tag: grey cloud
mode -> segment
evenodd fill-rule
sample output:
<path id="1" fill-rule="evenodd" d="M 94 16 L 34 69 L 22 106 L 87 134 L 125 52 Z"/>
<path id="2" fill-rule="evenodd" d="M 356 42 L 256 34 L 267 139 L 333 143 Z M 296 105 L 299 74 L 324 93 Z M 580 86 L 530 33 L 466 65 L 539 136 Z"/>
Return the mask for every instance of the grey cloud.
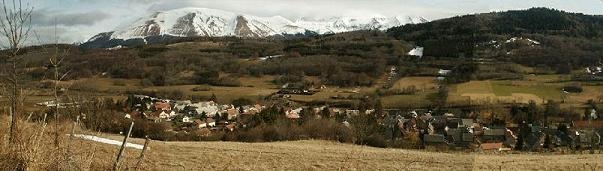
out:
<path id="1" fill-rule="evenodd" d="M 93 25 L 98 22 L 106 19 L 110 17 L 110 15 L 106 13 L 99 11 L 94 11 L 82 13 L 70 13 L 54 12 L 46 10 L 35 10 L 32 15 L 32 25 L 39 26 L 50 26 L 54 25 L 71 26 L 85 25 L 88 26 Z"/>
<path id="2" fill-rule="evenodd" d="M 68 43 L 76 42 L 84 41 L 86 37 L 79 33 L 77 28 L 70 27 L 64 26 L 45 26 L 43 27 L 38 27 L 32 28 L 32 31 L 28 39 L 28 44 L 49 44 L 57 42 L 61 43 L 70 42 Z"/>

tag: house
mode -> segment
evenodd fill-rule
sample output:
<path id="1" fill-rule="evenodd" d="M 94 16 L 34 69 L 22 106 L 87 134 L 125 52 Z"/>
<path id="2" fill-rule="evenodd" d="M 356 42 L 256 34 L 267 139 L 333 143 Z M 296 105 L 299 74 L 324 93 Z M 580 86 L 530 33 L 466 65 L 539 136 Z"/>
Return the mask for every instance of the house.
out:
<path id="1" fill-rule="evenodd" d="M 134 119 L 139 118 L 143 118 L 143 113 L 139 111 L 135 111 L 137 110 L 130 112 L 129 114 L 131 118 L 136 118 Z"/>
<path id="2" fill-rule="evenodd" d="M 460 129 L 456 128 L 458 129 L 448 129 L 446 132 L 446 139 L 453 144 L 458 147 L 467 147 L 472 143 L 474 142 L 474 136 L 471 132 L 470 134 L 466 129 Z"/>
<path id="3" fill-rule="evenodd" d="M 225 126 L 225 130 L 230 131 L 231 132 L 235 130 L 236 126 L 235 124 L 230 124 Z"/>
<path id="4" fill-rule="evenodd" d="M 303 109 L 303 108 L 300 107 L 300 108 L 295 109 L 286 111 L 286 113 L 285 114 L 288 119 L 298 119 L 300 118 L 300 114 Z"/>
<path id="5" fill-rule="evenodd" d="M 493 142 L 491 143 L 498 142 L 502 142 L 506 140 L 506 129 L 504 128 L 495 128 L 493 129 L 485 129 L 483 130 L 483 134 L 481 137 L 481 142 Z"/>
<path id="6" fill-rule="evenodd" d="M 216 121 L 210 118 L 206 119 L 207 126 L 210 127 L 215 127 L 216 125 Z"/>
<path id="7" fill-rule="evenodd" d="M 227 120 L 232 120 L 236 119 L 236 118 L 239 114 L 239 110 L 234 108 L 232 108 L 225 111 L 226 114 L 227 112 Z"/>
<path id="8" fill-rule="evenodd" d="M 265 106 L 262 106 L 258 104 L 254 105 L 252 105 L 244 106 L 241 108 L 243 109 L 242 113 L 239 114 L 248 115 L 253 115 L 259 113 L 264 109 L 265 109 Z"/>
<path id="9" fill-rule="evenodd" d="M 601 137 L 601 136 L 598 132 L 594 131 L 586 130 L 578 130 L 580 131 L 575 131 L 575 142 L 576 147 L 580 148 L 584 148 L 594 146 L 601 144 L 602 144 Z"/>
<path id="10" fill-rule="evenodd" d="M 201 102 L 193 104 L 190 105 L 193 107 L 195 107 L 195 110 L 197 114 L 205 113 L 208 117 L 212 117 L 217 113 L 220 111 L 219 107 L 215 102 L 211 101 L 207 102 Z"/>
<path id="11" fill-rule="evenodd" d="M 471 128 L 473 126 L 474 120 L 472 119 L 461 119 L 461 122 L 458 123 L 458 127 Z"/>
<path id="12" fill-rule="evenodd" d="M 163 101 L 161 102 L 156 102 L 154 106 L 156 112 L 157 111 L 168 111 L 172 110 L 171 107 L 170 103 Z"/>
<path id="13" fill-rule="evenodd" d="M 590 129 L 591 127 L 594 129 L 603 129 L 603 120 L 594 120 L 590 121 L 574 121 L 572 122 L 573 128 L 578 129 Z"/>
<path id="14" fill-rule="evenodd" d="M 545 145 L 545 140 L 547 136 L 547 135 L 544 131 L 543 133 L 543 128 L 539 126 L 534 126 L 530 125 L 530 130 L 529 134 L 527 134 L 523 140 L 523 145 L 522 149 L 533 151 L 537 151 L 542 149 Z"/>
<path id="15" fill-rule="evenodd" d="M 180 102 L 173 105 L 173 110 L 175 110 L 179 112 L 186 110 L 184 109 L 191 103 L 186 103 Z"/>
<path id="16" fill-rule="evenodd" d="M 447 146 L 447 143 L 444 135 L 440 134 L 425 134 L 423 137 L 423 144 L 426 146 Z"/>
<path id="17" fill-rule="evenodd" d="M 209 118 L 204 121 L 200 120 L 201 119 L 196 119 L 193 121 L 194 125 L 197 125 L 197 128 L 201 128 L 214 127 L 216 126 L 216 122 L 213 119 Z"/>
<path id="18" fill-rule="evenodd" d="M 169 118 L 169 113 L 166 112 L 166 111 L 160 110 L 162 111 L 156 111 L 159 113 L 158 116 L 160 119 L 165 119 Z"/>
<path id="19" fill-rule="evenodd" d="M 503 143 L 483 143 L 481 144 L 480 145 L 480 149 L 483 150 L 502 150 L 503 148 Z"/>
<path id="20" fill-rule="evenodd" d="M 452 70 L 449 70 L 441 69 L 438 71 L 438 75 L 441 76 L 448 76 L 451 72 L 452 74 Z"/>
<path id="21" fill-rule="evenodd" d="M 205 128 L 207 127 L 207 123 L 204 121 L 199 120 L 201 119 L 194 119 L 193 124 L 196 125 L 197 128 Z"/>
<path id="22" fill-rule="evenodd" d="M 323 110 L 327 108 L 327 106 L 319 106 L 321 107 L 317 107 L 313 108 L 314 115 L 315 114 L 320 114 Z"/>
<path id="23" fill-rule="evenodd" d="M 459 125 L 462 125 L 461 120 L 460 118 L 447 118 L 446 122 L 446 126 L 449 128 L 459 128 Z M 436 118 L 435 116 L 434 118 Z"/>
<path id="24" fill-rule="evenodd" d="M 358 110 L 346 110 L 345 113 L 350 116 L 356 116 L 360 114 L 360 111 Z"/>
<path id="25" fill-rule="evenodd" d="M 191 123 L 194 121 L 190 120 L 192 119 L 187 116 L 185 116 L 182 118 L 182 122 L 185 123 Z"/>

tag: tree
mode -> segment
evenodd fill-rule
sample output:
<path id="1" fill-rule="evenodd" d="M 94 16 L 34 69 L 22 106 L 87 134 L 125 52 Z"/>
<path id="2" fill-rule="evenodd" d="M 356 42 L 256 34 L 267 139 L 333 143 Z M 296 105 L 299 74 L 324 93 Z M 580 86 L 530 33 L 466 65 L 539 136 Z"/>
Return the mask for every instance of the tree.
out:
<path id="1" fill-rule="evenodd" d="M 313 111 L 305 108 L 303 109 L 302 109 L 299 115 L 300 115 L 299 123 L 302 124 L 306 123 L 311 120 L 315 119 L 316 117 Z"/>
<path id="2" fill-rule="evenodd" d="M 217 82 L 219 78 L 219 73 L 216 71 L 196 71 L 194 74 L 194 79 L 197 84 L 213 84 Z"/>
<path id="3" fill-rule="evenodd" d="M 5 39 L 8 44 L 6 48 L 7 50 L 2 56 L 1 62 L 8 64 L 8 67 L 5 67 L 4 76 L 4 82 L 8 83 L 9 92 L 9 99 L 11 103 L 11 116 L 9 136 L 9 142 L 12 143 L 15 129 L 16 127 L 16 118 L 21 110 L 20 106 L 22 105 L 22 92 L 20 78 L 22 74 L 20 70 L 23 58 L 20 54 L 22 53 L 22 48 L 25 44 L 29 36 L 31 30 L 32 12 L 34 8 L 28 5 L 23 6 L 22 0 L 13 0 L 12 3 L 6 2 L 6 0 L 2 0 L 2 10 L 1 14 L 3 15 L 0 19 L 0 36 Z"/>
<path id="4" fill-rule="evenodd" d="M 560 113 L 560 104 L 552 100 L 550 100 L 545 104 L 544 115 L 544 122 L 545 126 L 548 126 L 548 118 L 552 116 L 558 116 Z"/>
<path id="5" fill-rule="evenodd" d="M 211 97 L 207 100 L 210 101 L 217 102 L 217 98 L 215 94 L 212 93 Z"/>
<path id="6" fill-rule="evenodd" d="M 538 120 L 540 120 L 539 119 L 541 115 L 541 110 L 538 105 L 537 105 L 535 101 L 531 100 L 530 100 L 526 109 L 526 111 L 528 119 L 528 123 L 531 124 Z"/>
<path id="7" fill-rule="evenodd" d="M 200 114 L 200 119 L 203 120 L 207 119 L 208 117 L 207 118 L 207 113 L 205 111 L 201 111 L 203 112 Z"/>
<path id="8" fill-rule="evenodd" d="M 252 105 L 254 102 L 252 100 L 245 98 L 240 98 L 233 100 L 232 103 L 235 107 L 240 107 L 248 105 Z"/>
<path id="9" fill-rule="evenodd" d="M 438 88 L 438 92 L 431 94 L 429 98 L 432 103 L 436 106 L 438 107 L 442 107 L 446 104 L 448 97 L 448 93 L 449 91 L 447 85 L 443 83 L 441 83 Z"/>
<path id="10" fill-rule="evenodd" d="M 331 116 L 330 117 L 330 112 L 329 107 L 325 107 L 320 113 L 321 118 L 329 119 Z"/>
<path id="11" fill-rule="evenodd" d="M 57 129 L 59 126 L 60 113 L 59 111 L 61 102 L 59 93 L 61 90 L 60 86 L 60 82 L 64 80 L 67 76 L 69 72 L 64 72 L 64 73 L 59 69 L 63 67 L 63 62 L 67 53 L 67 51 L 61 52 L 59 50 L 58 42 L 58 38 L 56 38 L 55 47 L 55 51 L 53 55 L 49 58 L 50 66 L 53 70 L 53 77 L 54 81 L 53 92 L 55 106 L 54 107 L 54 116 L 55 122 Z M 58 129 L 56 132 L 55 130 L 55 146 L 59 147 L 59 141 L 60 133 Z"/>

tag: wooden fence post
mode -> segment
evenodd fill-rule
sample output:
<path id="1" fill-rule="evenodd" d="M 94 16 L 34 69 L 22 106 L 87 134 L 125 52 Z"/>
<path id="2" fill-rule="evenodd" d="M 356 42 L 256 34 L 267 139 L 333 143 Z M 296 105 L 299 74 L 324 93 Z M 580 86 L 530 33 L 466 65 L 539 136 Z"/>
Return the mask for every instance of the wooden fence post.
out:
<path id="1" fill-rule="evenodd" d="M 146 138 L 142 151 L 139 157 L 138 161 L 136 165 L 136 169 L 134 170 L 139 170 L 141 166 L 144 159 L 144 154 L 147 149 L 150 142 L 150 138 L 148 136 L 144 137 Z"/>
<path id="2" fill-rule="evenodd" d="M 115 164 L 114 162 L 114 166 L 113 170 L 116 171 L 118 170 L 119 165 L 121 158 L 122 155 L 127 143 L 127 141 L 131 133 L 134 123 L 133 121 L 132 121 L 128 131 L 125 136 L 122 144 L 118 154 L 117 157 Z"/>

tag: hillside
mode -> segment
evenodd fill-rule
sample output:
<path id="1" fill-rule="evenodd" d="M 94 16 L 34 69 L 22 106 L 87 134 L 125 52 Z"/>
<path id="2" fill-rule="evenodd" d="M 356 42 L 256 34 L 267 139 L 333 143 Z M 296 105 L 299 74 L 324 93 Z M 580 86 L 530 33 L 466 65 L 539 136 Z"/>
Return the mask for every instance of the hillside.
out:
<path id="1" fill-rule="evenodd" d="M 497 170 L 501 168 L 505 170 L 579 170 L 584 169 L 586 163 L 598 166 L 598 170 L 603 168 L 602 154 L 589 155 L 585 154 L 559 155 L 517 154 L 487 154 L 478 152 L 470 153 L 461 152 L 447 153 L 397 149 L 384 149 L 323 141 L 310 140 L 302 141 L 263 143 L 209 142 L 161 142 L 153 141 L 144 166 L 156 170 L 192 169 L 233 170 L 368 170 Z M 101 145 L 107 150 L 108 154 L 117 150 L 116 146 Z M 142 144 L 143 140 L 135 139 L 131 142 Z M 136 153 L 140 150 L 128 149 L 129 153 Z M 118 140 L 118 136 L 108 136 Z"/>
<path id="2" fill-rule="evenodd" d="M 450 57 L 493 58 L 499 61 L 511 61 L 530 66 L 542 65 L 555 68 L 560 65 L 583 66 L 595 63 L 603 52 L 603 17 L 576 13 L 572 13 L 546 8 L 533 8 L 526 10 L 486 13 L 461 16 L 425 23 L 396 27 L 388 30 L 389 34 L 398 39 L 413 42 L 425 48 L 424 55 L 436 57 Z M 515 42 L 514 39 L 529 39 L 539 43 L 535 45 L 523 42 Z"/>

